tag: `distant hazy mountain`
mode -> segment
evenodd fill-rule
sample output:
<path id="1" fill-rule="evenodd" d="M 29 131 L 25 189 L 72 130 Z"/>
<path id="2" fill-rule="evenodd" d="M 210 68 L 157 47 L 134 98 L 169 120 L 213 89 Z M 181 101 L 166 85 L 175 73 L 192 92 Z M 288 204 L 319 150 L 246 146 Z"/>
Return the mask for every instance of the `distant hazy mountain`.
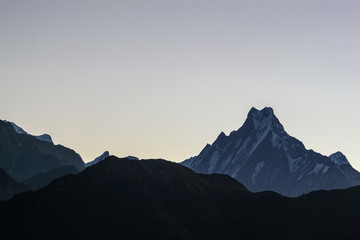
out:
<path id="1" fill-rule="evenodd" d="M 80 171 L 84 169 L 85 165 L 79 154 L 72 150 L 60 145 L 54 145 L 49 135 L 33 136 L 27 133 L 20 127 L 13 123 L 5 121 L 0 121 L 0 167 L 8 174 L 12 177 L 21 182 L 27 179 L 31 178 L 40 173 L 45 173 L 51 170 L 67 166 L 73 166 Z"/>
<path id="2" fill-rule="evenodd" d="M 96 158 L 92 161 L 89 162 L 85 164 L 87 168 L 88 167 L 92 166 L 104 160 L 110 156 L 108 151 L 105 151 L 104 153 Z M 124 158 L 127 158 L 125 159 L 134 160 L 138 160 L 140 159 L 134 156 L 128 156 Z"/>
<path id="3" fill-rule="evenodd" d="M 108 151 L 105 151 L 103 154 L 94 159 L 94 160 L 87 163 L 84 165 L 87 167 L 91 166 L 98 163 L 98 162 L 102 161 L 108 157 L 110 156 Z"/>
<path id="4" fill-rule="evenodd" d="M 212 145 L 207 145 L 198 156 L 185 160 L 182 164 L 199 173 L 223 173 L 233 177 L 242 183 L 250 190 L 255 192 L 271 190 L 287 196 L 296 196 L 316 190 L 325 189 L 341 189 L 346 188 L 360 184 L 360 173 L 351 166 L 344 155 L 338 152 L 328 157 L 310 150 L 305 149 L 303 143 L 287 134 L 282 125 L 274 114 L 273 109 L 269 108 L 265 108 L 260 111 L 253 107 L 248 114 L 246 121 L 239 130 L 231 132 L 228 137 L 222 132 Z"/>
<path id="5" fill-rule="evenodd" d="M 198 174 L 178 164 L 161 160 L 149 160 L 135 161 L 128 159 L 120 159 L 112 156 L 76 175 L 69 175 L 55 181 L 41 190 L 17 195 L 12 200 L 0 203 L 0 236 L 6 240 L 19 239 L 134 239 L 195 239 L 199 240 L 226 239 L 360 239 L 360 229 L 358 225 L 360 221 L 360 187 L 345 190 L 316 192 L 297 198 L 287 198 L 273 192 L 251 193 L 241 184 L 229 176 L 216 174 L 210 175 Z"/>
<path id="6" fill-rule="evenodd" d="M 32 190 L 37 190 L 42 188 L 49 184 L 54 180 L 69 174 L 77 174 L 80 172 L 76 167 L 72 166 L 65 166 L 59 168 L 53 169 L 47 172 L 42 173 L 38 173 L 38 174 L 28 179 L 23 182 L 25 184 Z"/>
<path id="7" fill-rule="evenodd" d="M 29 190 L 29 189 L 26 185 L 21 183 L 14 179 L 5 172 L 4 170 L 0 169 L 0 200 L 4 200 L 9 199 L 14 195 L 18 193 L 20 193 Z"/>

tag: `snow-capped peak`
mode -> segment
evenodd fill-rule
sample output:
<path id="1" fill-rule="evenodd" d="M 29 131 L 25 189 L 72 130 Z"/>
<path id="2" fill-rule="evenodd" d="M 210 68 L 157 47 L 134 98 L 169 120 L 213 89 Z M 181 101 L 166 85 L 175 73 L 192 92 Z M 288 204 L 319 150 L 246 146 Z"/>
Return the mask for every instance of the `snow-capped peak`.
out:
<path id="1" fill-rule="evenodd" d="M 14 123 L 12 122 L 10 122 L 14 129 L 18 134 L 27 134 L 27 135 L 29 134 L 20 127 Z"/>
<path id="2" fill-rule="evenodd" d="M 258 132 L 266 133 L 270 131 L 271 129 L 274 130 L 284 131 L 284 128 L 275 115 L 273 109 L 270 107 L 266 107 L 261 110 L 259 110 L 253 107 L 250 111 L 249 110 L 248 116 L 246 121 L 251 124 L 252 124 L 254 130 Z"/>
<path id="3" fill-rule="evenodd" d="M 254 149 L 262 142 L 269 133 L 271 133 L 271 140 L 272 146 L 281 149 L 287 149 L 287 145 L 286 141 L 290 136 L 287 134 L 279 120 L 274 113 L 274 110 L 270 107 L 266 107 L 261 110 L 259 110 L 253 107 L 249 112 L 248 116 L 246 121 L 249 128 L 253 129 L 255 133 L 257 141 Z"/>
<path id="4" fill-rule="evenodd" d="M 231 132 L 228 137 L 223 133 L 220 134 L 212 145 L 208 145 L 201 151 L 199 155 L 188 159 L 181 163 L 183 165 L 197 172 L 206 174 L 217 173 L 226 174 L 236 179 L 242 183 L 251 191 L 257 192 L 262 191 L 276 191 L 287 196 L 296 196 L 316 190 L 325 189 L 338 189 L 352 186 L 360 184 L 360 175 L 348 162 L 345 156 L 338 152 L 328 157 L 322 155 L 311 150 L 307 150 L 302 142 L 288 134 L 274 113 L 273 108 L 265 108 L 261 110 L 251 108 L 243 125 L 238 130 Z M 332 179 L 332 181 L 327 181 L 327 179 Z"/>
<path id="5" fill-rule="evenodd" d="M 258 108 L 252 107 L 249 112 L 248 115 L 248 116 L 251 115 L 251 116 L 255 114 L 256 115 L 262 115 L 264 114 L 274 116 L 274 112 L 272 108 L 270 107 L 265 107 L 261 110 L 256 109 Z"/>
<path id="6" fill-rule="evenodd" d="M 38 136 L 34 136 L 39 140 L 48 142 L 53 143 L 51 136 L 47 134 L 43 134 L 43 135 Z"/>
<path id="7" fill-rule="evenodd" d="M 345 155 L 344 155 L 340 152 L 338 150 L 338 152 L 331 154 L 329 157 L 331 161 L 338 165 L 349 164 L 349 163 Z"/>
<path id="8" fill-rule="evenodd" d="M 98 162 L 102 161 L 108 157 L 110 156 L 108 151 L 105 151 L 105 152 L 96 158 L 92 161 L 89 162 L 84 165 L 87 167 L 89 167 L 93 165 L 98 163 Z"/>

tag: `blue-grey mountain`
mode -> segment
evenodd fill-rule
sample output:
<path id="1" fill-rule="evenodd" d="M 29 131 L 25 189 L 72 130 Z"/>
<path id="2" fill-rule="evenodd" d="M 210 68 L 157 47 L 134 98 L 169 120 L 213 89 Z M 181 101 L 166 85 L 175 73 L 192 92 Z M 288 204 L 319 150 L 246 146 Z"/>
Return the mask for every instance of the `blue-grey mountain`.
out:
<path id="1" fill-rule="evenodd" d="M 108 157 L 110 156 L 108 151 L 105 151 L 104 153 L 97 157 L 93 160 L 85 164 L 86 167 L 89 167 L 100 162 L 101 161 L 102 161 Z"/>
<path id="2" fill-rule="evenodd" d="M 7 174 L 4 170 L 0 169 L 0 200 L 5 200 L 10 199 L 13 195 L 29 190 L 29 189 L 26 185 L 19 182 Z"/>
<path id="3" fill-rule="evenodd" d="M 38 173 L 38 174 L 28 179 L 23 182 L 25 184 L 32 190 L 37 190 L 42 188 L 46 186 L 56 179 L 69 174 L 78 174 L 80 171 L 75 167 L 71 165 L 66 165 L 68 166 L 65 166 L 53 169 L 47 172 Z"/>
<path id="4" fill-rule="evenodd" d="M 199 173 L 221 173 L 229 175 L 233 177 L 242 183 L 250 190 L 256 192 L 272 190 L 287 196 L 296 196 L 316 190 L 342 189 L 358 185 L 360 185 L 360 173 L 353 168 L 342 153 L 338 152 L 328 157 L 315 152 L 312 150 L 307 150 L 302 142 L 291 136 L 286 132 L 283 126 L 275 115 L 272 108 L 265 108 L 260 111 L 252 107 L 245 122 L 237 131 L 232 131 L 228 137 L 222 132 L 211 146 L 208 143 L 198 156 L 186 160 L 181 164 Z"/>
<path id="5" fill-rule="evenodd" d="M 60 145 L 54 145 L 50 136 L 46 134 L 35 136 L 29 134 L 20 127 L 11 122 L 0 120 L 0 168 L 4 170 L 6 174 L 16 181 L 22 183 L 27 180 L 33 190 L 46 185 L 56 178 L 71 173 L 79 172 L 84 169 L 85 165 L 80 156 L 75 151 Z"/>

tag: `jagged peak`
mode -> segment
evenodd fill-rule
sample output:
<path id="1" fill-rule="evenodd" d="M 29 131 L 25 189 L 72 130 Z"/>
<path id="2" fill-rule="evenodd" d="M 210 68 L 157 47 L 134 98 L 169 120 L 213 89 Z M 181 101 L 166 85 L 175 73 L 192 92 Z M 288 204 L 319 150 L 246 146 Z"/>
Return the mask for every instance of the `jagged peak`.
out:
<path id="1" fill-rule="evenodd" d="M 221 132 L 216 139 L 213 144 L 213 146 L 217 146 L 218 147 L 223 145 L 226 140 L 228 136 L 223 132 Z"/>
<path id="2" fill-rule="evenodd" d="M 253 116 L 251 115 L 256 114 L 258 115 L 263 114 L 270 115 L 274 116 L 274 113 L 273 108 L 269 107 L 265 107 L 261 110 L 256 109 L 258 108 L 252 107 L 249 112 L 248 117 L 249 115 Z"/>
<path id="3" fill-rule="evenodd" d="M 110 156 L 109 152 L 107 151 L 105 151 L 105 152 L 96 158 L 92 161 L 85 164 L 86 167 L 89 167 L 101 161 L 102 161 Z"/>
<path id="4" fill-rule="evenodd" d="M 261 110 L 259 110 L 254 107 L 252 107 L 248 114 L 247 120 L 245 121 L 250 122 L 251 122 L 255 130 L 265 130 L 270 131 L 270 129 L 275 128 L 283 130 L 283 126 L 282 126 L 277 118 L 274 113 L 274 110 L 270 107 L 266 107 Z"/>
<path id="5" fill-rule="evenodd" d="M 271 120 L 275 118 L 277 118 L 276 117 L 272 108 L 270 107 L 265 107 L 261 110 L 259 110 L 254 107 L 252 107 L 248 114 L 248 118 L 255 119 L 264 119 Z"/>
<path id="6" fill-rule="evenodd" d="M 339 151 L 338 152 L 331 154 L 329 157 L 331 161 L 338 165 L 349 164 L 348 160 L 347 160 L 346 156 Z"/>
<path id="7" fill-rule="evenodd" d="M 226 134 L 222 131 L 218 136 L 216 140 L 216 141 L 221 140 L 226 137 Z"/>
<path id="8" fill-rule="evenodd" d="M 13 128 L 14 129 L 16 133 L 21 134 L 27 134 L 28 136 L 28 133 L 20 127 L 13 122 L 5 120 L 3 120 L 3 122 L 8 123 L 10 123 Z"/>
<path id="9" fill-rule="evenodd" d="M 48 142 L 53 143 L 51 136 L 48 134 L 44 134 L 39 136 L 34 136 L 39 140 Z"/>
<path id="10" fill-rule="evenodd" d="M 32 136 L 41 141 L 48 142 L 54 144 L 50 135 L 48 134 L 44 134 L 37 136 L 33 135 L 28 133 L 19 126 L 17 125 L 13 122 L 7 121 L 8 120 L 3 120 L 3 122 L 8 123 L 10 123 L 12 127 L 17 134 L 27 135 Z"/>

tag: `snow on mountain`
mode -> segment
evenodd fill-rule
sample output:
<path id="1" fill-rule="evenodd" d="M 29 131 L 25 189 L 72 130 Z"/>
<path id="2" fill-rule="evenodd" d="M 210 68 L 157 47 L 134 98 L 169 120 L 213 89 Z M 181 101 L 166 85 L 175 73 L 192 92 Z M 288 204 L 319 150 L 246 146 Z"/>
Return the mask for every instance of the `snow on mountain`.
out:
<path id="1" fill-rule="evenodd" d="M 110 156 L 108 151 L 105 151 L 105 152 L 96 158 L 92 161 L 89 162 L 84 165 L 87 167 L 89 167 L 93 165 L 98 163 L 98 162 L 102 161 L 108 157 Z"/>
<path id="2" fill-rule="evenodd" d="M 39 140 L 42 141 L 49 142 L 53 144 L 53 142 L 50 135 L 46 134 L 41 135 L 39 136 L 35 136 L 27 133 L 27 132 L 17 125 L 15 123 L 4 120 L 4 122 L 7 122 L 11 124 L 15 131 L 19 134 L 23 134 L 33 136 Z"/>
<path id="3" fill-rule="evenodd" d="M 20 127 L 15 124 L 16 123 L 10 122 L 14 129 L 18 134 L 25 134 L 30 135 Z M 5 122 L 7 122 L 6 119 Z"/>
<path id="4" fill-rule="evenodd" d="M 43 141 L 53 143 L 53 142 L 50 135 L 46 134 L 45 134 L 38 136 L 33 136 L 36 138 L 41 141 Z"/>
<path id="5" fill-rule="evenodd" d="M 207 144 L 199 155 L 186 160 L 181 164 L 197 172 L 204 173 L 220 173 L 227 174 L 235 178 L 245 185 L 250 190 L 255 192 L 271 190 L 287 196 L 297 196 L 314 190 L 327 189 L 345 188 L 360 184 L 360 173 L 351 167 L 345 156 L 340 153 L 336 153 L 328 157 L 322 155 L 311 150 L 307 150 L 302 142 L 287 134 L 283 126 L 275 115 L 272 108 L 267 107 L 259 111 L 253 107 L 248 114 L 247 118 L 242 127 L 226 136 L 222 131 L 212 145 Z"/>
<path id="6" fill-rule="evenodd" d="M 85 165 L 80 156 L 80 155 L 73 150 L 60 145 L 54 145 L 50 136 L 46 134 L 39 136 L 34 136 L 29 134 L 20 127 L 13 123 L 0 120 L 0 143 L 1 141 L 0 167 L 9 175 L 18 181 L 21 182 L 33 177 L 38 174 L 48 172 L 54 169 L 61 168 L 67 166 L 73 166 L 79 171 L 84 169 Z"/>
<path id="7" fill-rule="evenodd" d="M 329 157 L 331 161 L 338 165 L 349 164 L 349 163 L 346 157 L 340 152 L 336 152 L 336 153 L 330 155 Z"/>

